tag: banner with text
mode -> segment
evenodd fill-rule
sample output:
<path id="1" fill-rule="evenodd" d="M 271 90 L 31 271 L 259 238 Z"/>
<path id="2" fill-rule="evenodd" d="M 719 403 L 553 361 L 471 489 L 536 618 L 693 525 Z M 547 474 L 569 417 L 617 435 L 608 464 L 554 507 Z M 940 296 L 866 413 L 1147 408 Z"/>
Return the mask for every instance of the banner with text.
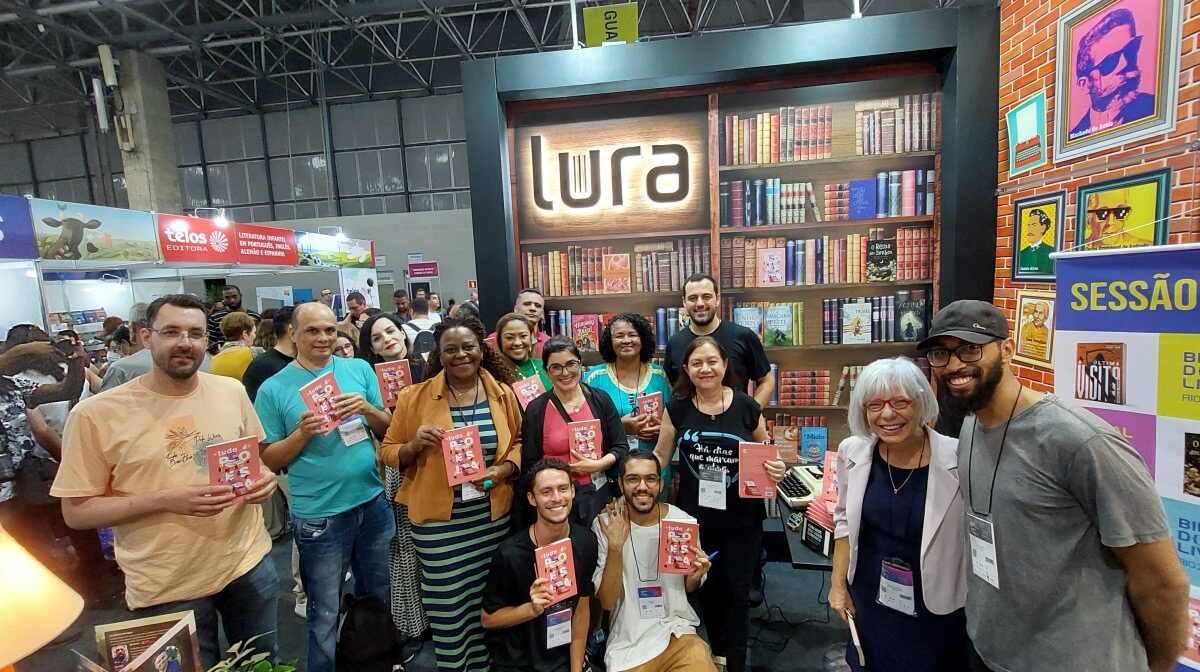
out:
<path id="1" fill-rule="evenodd" d="M 239 262 L 246 264 L 280 265 L 293 266 L 298 265 L 299 257 L 295 230 L 244 224 L 237 224 L 235 228 Z"/>
<path id="2" fill-rule="evenodd" d="M 1097 253 L 1067 253 L 1057 257 L 1058 319 L 1054 356 L 1056 393 L 1091 410 L 1125 436 L 1145 461 L 1163 502 L 1177 553 L 1188 574 L 1191 586 L 1188 646 L 1177 670 L 1200 670 L 1200 434 L 1200 310 L 1196 310 L 1200 275 L 1200 245 L 1181 245 Z"/>
<path id="3" fill-rule="evenodd" d="M 233 225 L 228 224 L 220 225 L 210 219 L 158 213 L 157 218 L 157 233 L 164 260 L 168 262 L 192 262 L 230 264 L 238 262 L 238 249 Z"/>
<path id="4" fill-rule="evenodd" d="M 18 196 L 0 195 L 0 259 L 37 259 L 38 249 L 36 244 L 28 199 Z"/>

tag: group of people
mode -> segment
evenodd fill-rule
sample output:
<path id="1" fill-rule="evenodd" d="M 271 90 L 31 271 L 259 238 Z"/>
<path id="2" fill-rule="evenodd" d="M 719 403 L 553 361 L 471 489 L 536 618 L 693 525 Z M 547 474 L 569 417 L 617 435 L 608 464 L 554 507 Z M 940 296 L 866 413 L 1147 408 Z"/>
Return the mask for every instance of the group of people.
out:
<path id="1" fill-rule="evenodd" d="M 577 344 L 539 330 L 545 298 L 528 288 L 488 334 L 472 301 L 443 317 L 430 309 L 430 297 L 396 293 L 396 313 L 368 312 L 362 297 L 348 296 L 345 321 L 324 300 L 281 309 L 271 316 L 272 347 L 259 354 L 250 350 L 255 335 L 227 295 L 213 375 L 203 373 L 214 317 L 190 294 L 155 299 L 135 327 L 152 366 L 144 374 L 75 405 L 66 418 L 53 488 L 65 525 L 77 530 L 112 527 L 129 608 L 138 614 L 195 611 L 205 667 L 219 660 L 218 621 L 228 642 L 248 641 L 276 656 L 278 576 L 260 506 L 287 485 L 296 551 L 294 571 L 308 631 L 307 670 L 336 670 L 339 610 L 347 592 L 389 605 L 396 631 L 414 639 L 429 631 L 439 670 L 583 670 L 602 638 L 607 670 L 747 670 L 750 585 L 762 548 L 763 504 L 738 496 L 738 443 L 770 441 L 762 411 L 774 388 L 766 353 L 753 331 L 720 319 L 717 282 L 699 274 L 685 282 L 682 302 L 691 322 L 670 338 L 659 367 L 651 324 L 637 313 L 619 313 L 604 326 L 598 345 L 603 363 L 586 371 Z M 1008 369 L 1014 345 L 1001 311 L 983 302 L 955 302 L 938 313 L 921 348 L 936 373 L 943 405 L 968 416 L 959 441 L 934 431 L 940 400 L 915 364 L 903 358 L 876 361 L 862 372 L 848 408 L 852 436 L 839 447 L 832 608 L 858 631 L 846 657 L 853 670 L 1036 670 L 1062 666 L 1091 670 L 1166 670 L 1182 647 L 1187 589 L 1153 484 L 1130 444 L 1103 422 L 1063 400 L 1024 388 Z M 204 446 L 244 437 L 259 438 L 263 475 L 245 494 L 208 484 Z M 537 549 L 570 538 L 577 595 L 561 602 L 535 568 Z M 442 448 L 447 432 L 470 427 L 483 461 L 468 481 L 452 486 Z M 698 524 L 686 575 L 659 571 L 662 521 Z M 386 405 L 372 365 L 406 359 L 413 381 Z M 329 373 L 337 383 L 331 417 L 313 415 L 299 390 Z M 569 427 L 584 420 L 599 424 L 595 455 L 572 449 Z M 642 396 L 663 393 L 662 415 L 639 411 Z M 774 459 L 764 465 L 771 481 L 782 481 L 786 465 Z M 36 400 L 23 399 L 24 418 L 34 425 Z M 541 392 L 524 400 L 512 388 L 520 382 Z"/>

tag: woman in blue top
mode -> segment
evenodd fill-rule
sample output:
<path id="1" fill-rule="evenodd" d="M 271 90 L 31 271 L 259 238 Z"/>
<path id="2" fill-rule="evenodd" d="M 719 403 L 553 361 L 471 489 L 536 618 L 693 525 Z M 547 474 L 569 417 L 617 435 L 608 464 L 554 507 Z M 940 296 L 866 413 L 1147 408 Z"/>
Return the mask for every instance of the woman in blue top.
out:
<path id="1" fill-rule="evenodd" d="M 588 386 L 605 391 L 615 404 L 629 439 L 629 448 L 652 451 L 657 443 L 662 411 L 672 392 L 663 367 L 650 362 L 656 351 L 655 335 L 646 319 L 639 314 L 626 312 L 617 315 L 608 322 L 600 336 L 599 351 L 606 364 L 592 368 L 584 381 Z M 637 406 L 639 398 L 658 392 L 663 396 L 657 416 L 639 413 Z M 668 465 L 664 471 L 664 481 L 670 482 L 672 468 Z"/>

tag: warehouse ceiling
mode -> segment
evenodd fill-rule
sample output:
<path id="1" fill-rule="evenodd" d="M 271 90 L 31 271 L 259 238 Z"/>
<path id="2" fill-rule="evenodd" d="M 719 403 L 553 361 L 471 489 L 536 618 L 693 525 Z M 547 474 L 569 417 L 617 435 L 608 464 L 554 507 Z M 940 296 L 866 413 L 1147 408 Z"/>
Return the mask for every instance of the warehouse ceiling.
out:
<path id="1" fill-rule="evenodd" d="M 484 2 L 447 0 L 0 0 L 0 135 L 14 135 L 12 124 L 57 126 L 82 123 L 91 113 L 91 78 L 101 75 L 97 48 L 109 44 L 113 52 L 134 48 L 154 55 L 166 65 L 172 114 L 180 118 L 283 109 L 327 100 L 331 102 L 455 93 L 461 90 L 460 62 L 464 60 L 572 48 L 571 5 L 581 8 L 613 3 L 591 0 L 511 0 Z M 846 18 L 852 14 L 854 0 L 639 0 L 640 34 L 647 40 L 683 39 L 693 35 Z M 958 4 L 962 0 L 859 0 L 864 16 L 940 8 Z"/>

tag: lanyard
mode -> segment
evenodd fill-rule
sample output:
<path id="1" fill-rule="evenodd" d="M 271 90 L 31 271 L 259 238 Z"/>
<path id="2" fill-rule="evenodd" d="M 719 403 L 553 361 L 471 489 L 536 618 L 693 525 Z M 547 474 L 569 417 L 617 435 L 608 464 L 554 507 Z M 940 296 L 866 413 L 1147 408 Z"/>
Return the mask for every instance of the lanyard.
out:
<path id="1" fill-rule="evenodd" d="M 1005 425 L 989 489 L 988 510 L 981 514 L 975 507 L 975 501 L 972 494 L 973 474 L 973 452 L 976 429 L 979 423 L 977 415 L 972 426 L 971 443 L 969 448 L 968 465 L 968 477 L 967 492 L 972 512 L 978 515 L 991 516 L 995 484 L 999 466 L 1004 450 L 1007 433 L 1021 395 L 1019 390 Z"/>
<path id="2" fill-rule="evenodd" d="M 642 567 L 637 557 L 636 544 L 633 538 L 631 527 L 629 540 L 634 559 L 639 582 L 644 583 L 653 582 L 659 580 L 659 567 L 656 560 L 653 563 L 655 568 L 654 575 L 648 579 L 642 576 Z M 661 534 L 662 510 L 661 503 L 655 506 L 659 511 L 658 522 L 656 528 L 660 536 Z M 657 549 L 661 544 L 661 539 L 657 540 L 655 546 Z M 634 524 L 630 522 L 631 526 Z"/>
<path id="3" fill-rule="evenodd" d="M 469 419 L 461 407 L 451 407 L 452 418 L 461 426 L 465 426 L 474 425 L 479 403 L 479 393 L 481 384 L 478 380 L 476 384 L 474 398 Z M 458 394 L 449 383 L 448 379 L 445 384 L 451 392 L 455 400 L 458 401 Z"/>

